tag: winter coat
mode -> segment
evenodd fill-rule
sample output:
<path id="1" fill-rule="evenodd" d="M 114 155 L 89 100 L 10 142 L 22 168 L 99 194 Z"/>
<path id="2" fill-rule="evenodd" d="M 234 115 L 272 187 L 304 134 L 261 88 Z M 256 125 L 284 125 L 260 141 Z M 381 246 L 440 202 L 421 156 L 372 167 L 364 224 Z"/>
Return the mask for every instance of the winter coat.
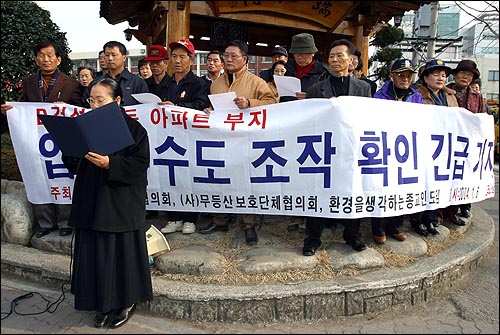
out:
<path id="1" fill-rule="evenodd" d="M 473 113 L 481 113 L 486 112 L 486 111 L 482 94 L 473 90 L 469 87 L 467 87 L 465 97 L 466 95 L 466 100 L 464 104 L 459 106 L 465 108 Z M 457 91 L 456 86 L 454 83 L 450 83 L 452 84 L 447 85 L 447 87 L 453 90 Z"/>
<path id="2" fill-rule="evenodd" d="M 141 229 L 147 230 L 148 226 L 145 221 L 146 213 L 146 199 L 147 171 L 150 161 L 149 142 L 147 132 L 141 124 L 122 111 L 124 117 L 135 143 L 109 156 L 109 169 L 98 167 L 85 158 L 81 159 L 63 156 L 63 161 L 70 172 L 76 173 L 74 185 L 71 214 L 69 220 L 69 225 L 77 228 L 116 233 L 125 232 Z"/>
<path id="3" fill-rule="evenodd" d="M 458 102 L 455 96 L 456 91 L 453 90 L 444 86 L 442 89 L 446 95 L 447 101 L 447 106 L 450 107 L 459 107 Z M 424 85 L 422 85 L 417 90 L 422 96 L 424 104 L 430 104 L 435 105 L 435 101 L 433 100 L 431 96 L 428 88 Z"/>
<path id="4" fill-rule="evenodd" d="M 333 97 L 333 92 L 331 82 L 329 77 L 327 75 L 327 78 L 310 87 L 310 88 L 305 91 L 307 94 L 307 98 L 329 98 Z M 361 80 L 351 76 L 349 79 L 349 85 L 348 96 L 372 97 L 371 92 L 371 88 L 369 84 Z"/>
<path id="5" fill-rule="evenodd" d="M 393 81 L 389 80 L 383 86 L 379 91 L 377 91 L 373 97 L 375 98 L 387 100 L 397 100 L 395 94 Z M 405 102 L 409 102 L 422 104 L 423 100 L 422 96 L 413 86 L 409 86 L 409 93 L 406 97 Z"/>
<path id="6" fill-rule="evenodd" d="M 229 71 L 225 71 L 223 75 L 216 79 L 212 84 L 210 90 L 212 94 L 224 93 L 234 91 L 237 96 L 243 96 L 250 100 L 250 107 L 273 104 L 278 102 L 278 98 L 274 95 L 267 82 L 258 76 L 248 71 L 247 67 L 245 66 L 237 72 L 233 74 L 233 82 L 229 85 Z"/>
<path id="7" fill-rule="evenodd" d="M 132 97 L 132 94 L 146 93 L 150 92 L 144 79 L 139 76 L 133 74 L 126 69 L 124 69 L 119 75 L 119 80 L 118 80 L 122 93 L 122 97 L 121 106 L 128 106 L 140 104 L 137 100 Z M 105 78 L 112 78 L 107 72 L 103 76 L 97 77 L 92 81 L 85 92 L 84 97 L 86 103 L 86 99 L 90 97 L 90 91 L 93 85 L 99 80 Z M 90 107 L 87 103 L 86 107 Z"/>
<path id="8" fill-rule="evenodd" d="M 47 98 L 47 102 L 63 101 L 71 105 L 83 107 L 84 105 L 82 98 L 79 82 L 59 71 L 59 74 L 51 91 Z M 39 73 L 38 72 L 23 79 L 22 84 L 24 89 L 20 100 L 22 102 L 44 102 L 38 84 L 38 77 Z"/>

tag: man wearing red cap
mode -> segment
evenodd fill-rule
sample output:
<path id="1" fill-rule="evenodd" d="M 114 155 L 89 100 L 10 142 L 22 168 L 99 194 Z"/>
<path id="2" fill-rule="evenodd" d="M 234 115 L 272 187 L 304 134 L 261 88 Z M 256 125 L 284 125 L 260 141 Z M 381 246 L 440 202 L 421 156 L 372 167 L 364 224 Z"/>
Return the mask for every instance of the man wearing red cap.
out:
<path id="1" fill-rule="evenodd" d="M 210 93 L 210 86 L 205 80 L 197 76 L 191 71 L 191 67 L 194 63 L 195 48 L 192 42 L 187 39 L 182 39 L 175 42 L 170 43 L 169 47 L 171 51 L 171 60 L 174 71 L 169 83 L 169 95 L 167 99 L 162 98 L 163 104 L 170 105 L 176 105 L 198 110 L 203 110 L 210 105 L 208 96 Z"/>
<path id="2" fill-rule="evenodd" d="M 157 95 L 162 101 L 166 101 L 169 97 L 169 93 L 168 89 L 169 85 L 170 77 L 166 72 L 168 63 L 168 52 L 164 46 L 158 45 L 153 45 L 149 48 L 147 56 L 144 60 L 149 62 L 152 72 L 152 76 L 147 79 L 146 80 L 150 93 Z"/>
<path id="3" fill-rule="evenodd" d="M 191 67 L 194 63 L 195 48 L 192 42 L 186 39 L 182 39 L 175 42 L 170 43 L 169 47 L 171 51 L 171 61 L 174 68 L 174 73 L 168 82 L 168 86 L 165 90 L 164 94 L 159 97 L 163 100 L 159 104 L 180 106 L 188 108 L 202 111 L 210 105 L 208 96 L 210 92 L 210 83 L 206 80 L 197 76 L 191 71 Z M 167 225 L 161 229 L 161 233 L 172 233 L 177 231 L 181 231 L 185 234 L 195 233 L 195 224 L 199 214 L 195 212 L 186 212 L 168 211 L 168 218 L 169 220 Z"/>

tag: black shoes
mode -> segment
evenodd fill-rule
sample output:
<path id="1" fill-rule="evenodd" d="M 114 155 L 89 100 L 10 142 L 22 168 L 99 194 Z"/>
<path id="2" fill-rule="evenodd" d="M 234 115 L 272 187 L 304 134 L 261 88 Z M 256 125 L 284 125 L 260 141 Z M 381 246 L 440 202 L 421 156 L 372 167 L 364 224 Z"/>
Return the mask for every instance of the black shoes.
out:
<path id="1" fill-rule="evenodd" d="M 67 236 L 72 234 L 73 233 L 73 229 L 71 228 L 60 228 L 59 231 L 59 235 L 62 236 Z"/>
<path id="2" fill-rule="evenodd" d="M 228 226 L 222 226 L 216 225 L 212 220 L 208 226 L 204 228 L 199 230 L 199 233 L 202 234 L 210 234 L 218 231 L 227 232 L 228 230 Z"/>
<path id="3" fill-rule="evenodd" d="M 457 217 L 453 220 L 451 220 L 449 221 L 456 225 L 461 226 L 466 226 L 466 222 L 460 218 L 457 218 Z"/>
<path id="4" fill-rule="evenodd" d="M 109 324 L 110 329 L 111 328 L 117 328 L 125 324 L 131 317 L 134 313 L 136 308 L 135 304 L 130 307 L 131 308 L 126 308 L 118 309 L 114 315 L 113 315 Z"/>
<path id="5" fill-rule="evenodd" d="M 436 222 L 426 222 L 425 225 L 427 229 L 428 233 L 432 234 L 433 235 L 439 234 L 439 231 L 436 230 L 436 228 L 439 224 Z"/>
<path id="6" fill-rule="evenodd" d="M 362 251 L 368 248 L 366 246 L 361 240 L 355 239 L 355 240 L 347 241 L 346 240 L 346 244 L 351 245 L 352 248 L 357 251 Z"/>
<path id="7" fill-rule="evenodd" d="M 58 229 L 52 228 L 39 228 L 35 234 L 36 237 L 39 238 L 43 237 L 43 236 L 47 235 L 51 232 Z M 60 228 L 59 231 L 59 235 L 62 236 L 67 236 L 72 234 L 73 232 L 73 228 Z"/>
<path id="8" fill-rule="evenodd" d="M 317 248 L 313 246 L 304 246 L 303 251 L 303 255 L 306 256 L 311 256 L 315 255 Z"/>
<path id="9" fill-rule="evenodd" d="M 94 326 L 97 328 L 102 328 L 106 326 L 109 321 L 110 317 L 110 313 L 105 313 L 97 312 L 94 321 Z"/>
<path id="10" fill-rule="evenodd" d="M 55 229 L 52 228 L 39 228 L 36 233 L 35 236 L 38 238 L 40 238 L 46 235 L 47 235 Z"/>
<path id="11" fill-rule="evenodd" d="M 422 236 L 426 237 L 430 234 L 426 227 L 423 223 L 415 224 L 417 223 L 412 223 L 412 226 L 416 233 Z"/>
<path id="12" fill-rule="evenodd" d="M 255 228 L 251 227 L 245 229 L 244 232 L 247 245 L 251 246 L 257 244 L 258 240 L 258 238 Z"/>
<path id="13" fill-rule="evenodd" d="M 471 217 L 471 213 L 470 210 L 464 210 L 466 211 L 461 211 L 460 217 L 461 216 L 465 218 L 469 218 Z"/>

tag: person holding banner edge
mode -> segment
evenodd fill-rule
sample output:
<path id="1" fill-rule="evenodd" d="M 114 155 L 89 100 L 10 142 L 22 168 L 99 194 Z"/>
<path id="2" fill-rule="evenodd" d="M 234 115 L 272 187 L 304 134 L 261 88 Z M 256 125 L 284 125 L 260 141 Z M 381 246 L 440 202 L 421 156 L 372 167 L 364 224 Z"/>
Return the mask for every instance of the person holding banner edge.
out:
<path id="1" fill-rule="evenodd" d="M 479 80 L 480 73 L 475 62 L 471 60 L 461 60 L 452 72 L 454 79 L 454 83 L 447 84 L 447 87 L 456 91 L 456 96 L 459 106 L 464 108 L 475 114 L 478 113 L 485 113 L 487 108 L 485 107 L 483 97 L 479 90 L 472 89 L 472 85 L 473 80 Z M 471 218 L 471 203 L 465 203 L 467 204 L 453 205 L 445 209 L 446 214 L 450 217 L 454 215 L 458 214 L 458 209 L 460 209 L 460 216 L 467 218 Z"/>
<path id="2" fill-rule="evenodd" d="M 61 62 L 61 57 L 59 49 L 55 43 L 49 40 L 44 40 L 35 45 L 34 50 L 34 60 L 39 68 L 38 72 L 23 79 L 23 91 L 20 102 L 29 102 L 66 103 L 78 106 L 83 106 L 81 94 L 80 85 L 76 80 L 59 71 L 58 67 Z M 35 234 L 36 238 L 40 238 L 55 230 L 59 230 L 59 236 L 68 236 L 72 234 L 73 230 L 68 225 L 68 219 L 71 209 L 71 204 L 62 204 L 49 203 L 45 204 L 33 204 L 37 220 L 39 227 Z M 2 104 L 1 111 L 4 115 L 13 106 L 6 104 Z"/>
<path id="3" fill-rule="evenodd" d="M 105 156 L 90 152 L 82 159 L 62 155 L 63 161 L 69 170 L 76 174 L 73 195 L 73 202 L 69 223 L 75 230 L 74 257 L 71 282 L 71 291 L 75 296 L 75 309 L 85 311 L 96 311 L 94 322 L 95 328 L 102 328 L 109 324 L 109 328 L 118 328 L 127 322 L 136 310 L 136 303 L 151 300 L 153 296 L 145 232 L 149 229 L 145 219 L 146 209 L 145 201 L 147 182 L 147 172 L 150 162 L 149 141 L 147 131 L 138 121 L 130 117 L 122 110 L 126 122 L 135 143 L 115 153 Z M 120 105 L 122 93 L 119 84 L 111 78 L 101 78 L 96 81 L 90 90 L 89 103 L 92 109 L 114 102 Z"/>

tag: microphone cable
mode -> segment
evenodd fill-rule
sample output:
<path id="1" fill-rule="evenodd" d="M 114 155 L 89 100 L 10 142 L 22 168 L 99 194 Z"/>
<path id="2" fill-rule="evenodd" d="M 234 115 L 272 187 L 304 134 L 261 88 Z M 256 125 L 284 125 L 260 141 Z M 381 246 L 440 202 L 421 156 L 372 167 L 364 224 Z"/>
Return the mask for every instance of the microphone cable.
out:
<path id="1" fill-rule="evenodd" d="M 6 319 L 13 314 L 24 316 L 37 315 L 45 313 L 55 313 L 59 306 L 65 299 L 65 294 L 70 291 L 65 291 L 64 286 L 71 283 L 72 277 L 72 268 L 73 258 L 74 248 L 73 250 L 74 237 L 76 233 L 76 229 L 72 235 L 71 239 L 70 248 L 71 248 L 70 253 L 71 259 L 70 257 L 69 279 L 61 285 L 61 294 L 56 300 L 52 302 L 46 298 L 38 292 L 29 292 L 21 295 L 13 299 L 10 304 L 10 312 L 1 312 L 2 316 L 0 320 L 2 321 Z M 34 296 L 34 295 L 38 295 L 43 300 L 47 303 L 44 310 L 37 312 L 25 313 L 17 311 L 16 308 L 21 301 L 30 298 Z"/>

